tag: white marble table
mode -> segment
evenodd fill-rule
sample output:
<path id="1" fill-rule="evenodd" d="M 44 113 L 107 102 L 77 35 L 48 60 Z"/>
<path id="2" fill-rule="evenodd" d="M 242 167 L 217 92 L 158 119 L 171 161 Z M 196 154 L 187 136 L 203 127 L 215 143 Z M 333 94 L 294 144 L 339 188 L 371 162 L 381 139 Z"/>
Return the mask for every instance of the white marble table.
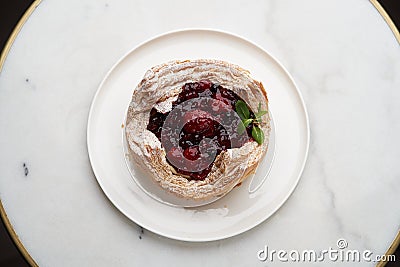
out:
<path id="1" fill-rule="evenodd" d="M 267 245 L 270 249 L 299 250 L 309 249 L 320 250 L 336 247 L 338 238 L 346 239 L 349 249 L 369 250 L 378 255 L 385 253 L 399 230 L 400 222 L 400 164 L 400 90 L 400 47 L 386 23 L 370 2 L 365 0 L 253 1 L 177 1 L 80 0 L 62 1 L 45 1 L 38 6 L 22 29 L 11 49 L 0 76 L 0 198 L 8 217 L 23 244 L 36 263 L 41 266 L 277 266 L 286 264 L 277 260 L 261 262 L 256 253 Z M 99 84 L 110 67 L 128 50 L 152 36 L 171 30 L 190 27 L 215 28 L 241 35 L 259 44 L 281 60 L 293 76 L 302 92 L 309 112 L 311 131 L 310 152 L 304 173 L 294 193 L 278 212 L 259 226 L 241 235 L 224 240 L 204 243 L 190 243 L 171 240 L 142 229 L 122 215 L 108 200 L 100 189 L 92 172 L 86 149 L 86 126 L 90 102 Z M 335 262 L 340 266 L 374 266 L 374 261 L 357 263 Z M 320 266 L 333 264 L 328 260 L 315 265 Z M 300 266 L 308 266 L 310 262 L 300 262 Z"/>

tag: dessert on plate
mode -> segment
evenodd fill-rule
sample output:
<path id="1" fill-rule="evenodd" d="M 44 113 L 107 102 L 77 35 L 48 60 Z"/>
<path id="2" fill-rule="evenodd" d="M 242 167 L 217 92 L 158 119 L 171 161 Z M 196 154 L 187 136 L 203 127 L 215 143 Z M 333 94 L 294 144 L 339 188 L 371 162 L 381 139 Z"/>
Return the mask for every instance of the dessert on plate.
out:
<path id="1" fill-rule="evenodd" d="M 268 99 L 263 85 L 250 77 L 249 72 L 236 65 L 217 60 L 197 60 L 173 61 L 153 67 L 145 73 L 144 77 L 134 90 L 127 114 L 125 132 L 128 143 L 130 156 L 144 169 L 148 172 L 150 177 L 165 190 L 183 198 L 198 200 L 203 200 L 224 195 L 240 183 L 254 171 L 268 148 L 270 129 L 270 117 L 268 109 Z"/>

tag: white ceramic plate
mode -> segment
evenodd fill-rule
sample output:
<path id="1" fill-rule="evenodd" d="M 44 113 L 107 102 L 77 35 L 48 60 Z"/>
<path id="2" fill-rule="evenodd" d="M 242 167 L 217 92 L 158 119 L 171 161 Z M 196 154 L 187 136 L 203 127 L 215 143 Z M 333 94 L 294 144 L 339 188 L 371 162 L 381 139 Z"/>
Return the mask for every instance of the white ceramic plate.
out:
<path id="1" fill-rule="evenodd" d="M 240 37 L 228 33 L 212 30 L 192 29 L 167 33 L 145 42 L 128 53 L 110 70 L 101 84 L 93 100 L 88 121 L 87 137 L 89 157 L 96 177 L 105 194 L 116 207 L 129 218 L 143 227 L 158 234 L 175 239 L 189 241 L 210 241 L 234 236 L 252 228 L 262 222 L 270 216 L 283 204 L 293 191 L 301 175 L 307 157 L 309 142 L 309 125 L 307 113 L 300 93 L 291 77 L 278 61 L 258 46 Z M 267 90 L 270 108 L 273 112 L 275 128 L 275 158 L 268 178 L 261 188 L 253 194 L 248 194 L 249 178 L 240 186 L 233 189 L 229 194 L 215 202 L 204 206 L 192 208 L 173 207 L 155 200 L 138 187 L 132 178 L 125 163 L 123 150 L 122 133 L 126 109 L 131 99 L 132 91 L 142 78 L 146 70 L 155 65 L 173 60 L 197 59 L 200 58 L 224 60 L 236 64 L 250 71 L 253 78 L 262 82 Z M 256 170 L 262 172 L 264 168 Z"/>

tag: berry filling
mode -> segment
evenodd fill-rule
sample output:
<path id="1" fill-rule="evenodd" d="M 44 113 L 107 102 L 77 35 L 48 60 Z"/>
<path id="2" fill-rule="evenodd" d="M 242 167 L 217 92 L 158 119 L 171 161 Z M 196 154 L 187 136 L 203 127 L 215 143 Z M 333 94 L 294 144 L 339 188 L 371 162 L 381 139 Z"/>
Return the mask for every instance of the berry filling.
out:
<path id="1" fill-rule="evenodd" d="M 217 84 L 214 84 L 208 80 L 203 80 L 183 85 L 182 90 L 178 96 L 177 100 L 172 103 L 172 111 L 165 113 L 160 113 L 154 107 L 151 111 L 147 129 L 155 134 L 167 152 L 167 160 L 170 165 L 174 167 L 177 172 L 181 174 L 189 180 L 204 180 L 210 172 L 215 159 L 221 152 L 231 148 L 239 148 L 252 139 L 252 124 L 248 125 L 243 133 L 239 134 L 238 130 L 238 126 L 241 121 L 235 110 L 235 105 L 238 100 L 242 100 L 236 93 Z M 250 117 L 255 118 L 254 113 L 250 111 Z"/>

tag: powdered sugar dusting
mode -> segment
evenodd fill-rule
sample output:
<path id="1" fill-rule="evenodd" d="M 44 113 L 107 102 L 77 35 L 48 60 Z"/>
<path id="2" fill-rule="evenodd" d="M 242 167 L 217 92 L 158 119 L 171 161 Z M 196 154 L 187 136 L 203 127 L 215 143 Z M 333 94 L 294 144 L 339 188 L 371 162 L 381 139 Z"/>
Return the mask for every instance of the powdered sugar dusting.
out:
<path id="1" fill-rule="evenodd" d="M 173 103 L 185 83 L 207 79 L 233 91 L 241 97 L 249 106 L 253 110 L 257 110 L 259 102 L 261 101 L 263 110 L 268 110 L 268 101 L 264 90 L 261 84 L 250 77 L 248 72 L 235 65 L 215 60 L 193 60 L 181 62 L 176 61 L 156 66 L 146 72 L 145 76 L 133 92 L 131 103 L 128 110 L 126 125 L 126 134 L 132 158 L 147 170 L 150 174 L 164 189 L 184 198 L 197 199 L 205 199 L 224 194 L 230 190 L 238 183 L 242 181 L 256 166 L 267 150 L 270 130 L 270 121 L 268 113 L 260 126 L 265 134 L 265 141 L 261 146 L 252 140 L 239 148 L 229 149 L 221 153 L 216 159 L 209 175 L 203 180 L 188 180 L 184 177 L 176 173 L 166 160 L 166 153 L 160 142 L 154 134 L 146 129 L 149 118 L 149 112 L 154 107 L 159 111 L 163 113 L 170 111 Z"/>

